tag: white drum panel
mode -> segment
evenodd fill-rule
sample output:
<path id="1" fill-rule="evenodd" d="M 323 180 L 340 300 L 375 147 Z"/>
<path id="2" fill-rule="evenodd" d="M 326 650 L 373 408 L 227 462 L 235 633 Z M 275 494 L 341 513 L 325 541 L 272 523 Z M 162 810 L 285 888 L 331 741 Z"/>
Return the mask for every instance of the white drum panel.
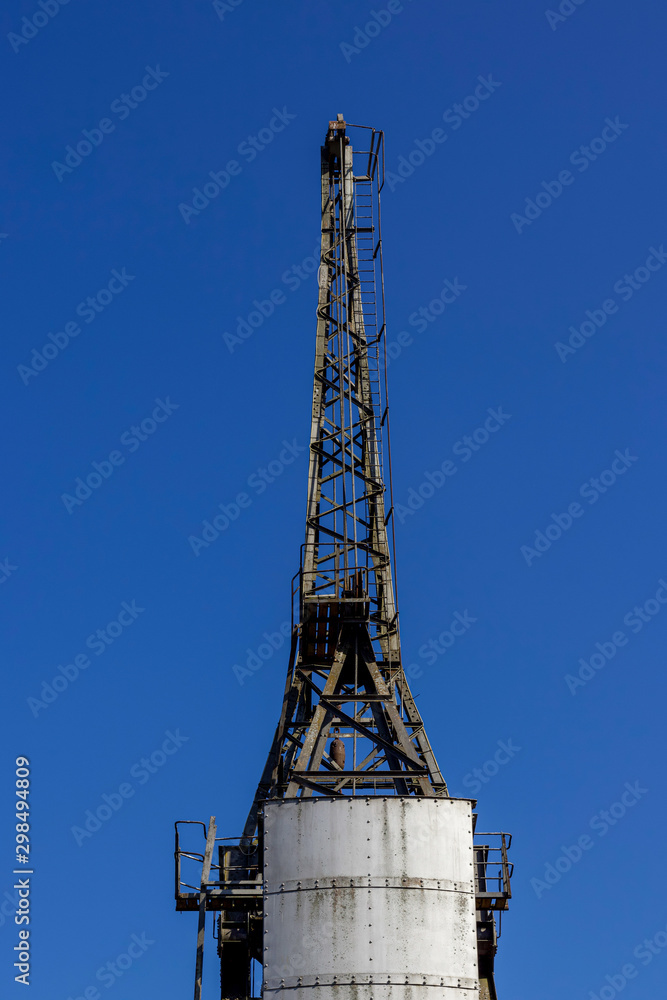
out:
<path id="1" fill-rule="evenodd" d="M 267 801 L 264 822 L 264 991 L 267 996 L 286 991 L 297 1000 L 409 1000 L 428 987 L 431 1000 L 473 1000 L 478 994 L 471 800 L 385 797 L 314 798 Z"/>

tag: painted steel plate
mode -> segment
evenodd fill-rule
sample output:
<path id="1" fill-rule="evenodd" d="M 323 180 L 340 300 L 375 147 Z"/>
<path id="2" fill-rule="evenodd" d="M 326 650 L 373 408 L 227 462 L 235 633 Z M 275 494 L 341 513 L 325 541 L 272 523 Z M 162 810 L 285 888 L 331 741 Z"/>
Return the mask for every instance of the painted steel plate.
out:
<path id="1" fill-rule="evenodd" d="M 470 800 L 371 796 L 331 798 L 321 797 L 268 801 L 264 811 L 264 991 L 266 996 L 287 993 L 296 1000 L 410 1000 L 426 997 L 432 1000 L 473 1000 L 479 995 L 477 963 L 473 855 L 472 809 Z"/>

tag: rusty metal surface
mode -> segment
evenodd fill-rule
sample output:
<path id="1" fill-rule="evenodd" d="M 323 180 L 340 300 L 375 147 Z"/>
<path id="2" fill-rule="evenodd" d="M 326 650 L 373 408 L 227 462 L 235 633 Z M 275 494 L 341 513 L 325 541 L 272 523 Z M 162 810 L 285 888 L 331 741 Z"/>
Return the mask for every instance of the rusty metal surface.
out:
<path id="1" fill-rule="evenodd" d="M 175 824 L 175 892 L 177 909 L 199 911 L 196 993 L 200 992 L 206 911 L 217 911 L 223 999 L 249 993 L 251 960 L 265 959 L 263 997 L 288 990 L 295 1000 L 422 1000 L 480 1000 L 480 989 L 495 1000 L 493 981 L 496 923 L 511 898 L 508 837 L 489 833 L 474 847 L 471 799 L 451 799 L 402 667 L 395 578 L 383 265 L 380 196 L 384 181 L 384 143 L 382 131 L 348 124 L 340 114 L 330 125 L 321 152 L 321 241 L 305 538 L 292 588 L 292 632 L 282 706 L 272 743 L 241 838 L 222 838 L 215 865 L 205 824 Z M 198 825 L 207 845 L 180 846 L 179 826 L 185 834 Z"/>
<path id="2" fill-rule="evenodd" d="M 266 802 L 264 809 L 264 989 L 267 994 L 287 991 L 296 1000 L 311 998 L 416 1000 L 425 986 L 433 999 L 478 998 L 473 839 L 470 799 L 371 797 L 288 799 Z"/>
<path id="3" fill-rule="evenodd" d="M 345 745 L 344 741 L 339 738 L 335 738 L 331 743 L 329 752 L 332 759 L 339 769 L 344 770 L 346 758 Z"/>
<path id="4" fill-rule="evenodd" d="M 396 1000 L 399 996 L 409 1000 L 421 1000 L 423 987 L 435 988 L 435 992 L 430 991 L 427 995 L 431 1000 L 441 997 L 450 1000 L 472 1000 L 478 997 L 476 980 L 448 977 L 421 975 L 396 975 L 378 976 L 360 974 L 356 976 L 288 976 L 264 984 L 264 992 L 271 994 L 289 990 L 289 996 L 297 997 L 300 991 L 316 990 L 307 994 L 315 1000 L 326 1000 L 327 996 L 342 1000 L 347 997 L 358 999 L 362 996 L 373 997 L 373 1000 Z"/>
<path id="5" fill-rule="evenodd" d="M 281 716 L 245 827 L 245 836 L 254 837 L 261 802 L 278 796 L 309 798 L 318 793 L 355 795 L 373 792 L 446 797 L 447 789 L 401 666 L 399 624 L 392 569 L 394 553 L 383 263 L 380 205 L 384 176 L 384 143 L 382 131 L 348 124 L 340 115 L 330 126 L 321 149 L 321 238 L 305 538 L 293 587 L 293 640 Z M 346 747 L 332 751 L 329 741 L 337 726 Z"/>

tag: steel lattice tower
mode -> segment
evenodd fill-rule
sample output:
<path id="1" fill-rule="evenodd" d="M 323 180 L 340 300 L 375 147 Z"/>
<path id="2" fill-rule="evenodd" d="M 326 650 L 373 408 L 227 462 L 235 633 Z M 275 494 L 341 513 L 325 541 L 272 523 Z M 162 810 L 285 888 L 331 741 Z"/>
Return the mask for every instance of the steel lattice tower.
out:
<path id="1" fill-rule="evenodd" d="M 203 854 L 181 850 L 177 826 L 177 908 L 200 910 L 195 998 L 200 997 L 205 910 L 222 910 L 219 931 L 223 998 L 251 997 L 250 959 L 262 962 L 261 854 L 263 806 L 274 799 L 307 799 L 315 795 L 450 798 L 402 668 L 393 551 L 393 521 L 380 201 L 384 172 L 383 132 L 347 124 L 340 115 L 329 126 L 321 152 L 321 244 L 305 537 L 299 568 L 292 585 L 292 640 L 281 714 L 241 839 L 219 846 L 218 864 L 212 863 L 217 831 L 212 818 Z M 496 947 L 492 908 L 505 909 L 509 895 L 509 872 L 503 835 L 497 893 L 488 891 L 488 844 L 476 849 L 481 998 L 495 998 L 491 961 Z M 199 891 L 184 894 L 180 871 L 182 857 L 204 863 Z M 364 148 L 352 149 L 349 129 L 360 130 Z M 212 867 L 219 879 L 210 880 Z"/>
<path id="2" fill-rule="evenodd" d="M 379 208 L 383 166 L 383 133 L 366 129 L 369 149 L 354 154 L 345 121 L 331 122 L 321 153 L 321 254 L 305 541 L 298 578 L 296 625 L 282 711 L 270 753 L 245 830 L 247 836 L 254 835 L 258 805 L 269 796 L 311 796 L 316 789 L 331 794 L 369 792 L 432 795 L 448 794 L 402 668 L 390 538 L 393 509 L 385 505 L 385 456 L 383 438 L 388 439 L 384 299 Z M 333 727 L 349 731 L 351 747 L 342 770 L 325 748 Z"/>

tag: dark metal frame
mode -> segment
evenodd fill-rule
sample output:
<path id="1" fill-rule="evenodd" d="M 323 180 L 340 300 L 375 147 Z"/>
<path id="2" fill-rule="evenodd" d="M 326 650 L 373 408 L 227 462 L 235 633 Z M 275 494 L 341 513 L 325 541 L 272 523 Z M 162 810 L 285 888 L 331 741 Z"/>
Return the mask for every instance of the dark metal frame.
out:
<path id="1" fill-rule="evenodd" d="M 292 584 L 293 639 L 281 715 L 245 829 L 246 838 L 255 836 L 260 805 L 268 796 L 307 797 L 313 794 L 394 794 L 447 795 L 447 789 L 402 668 L 394 579 L 393 509 L 385 344 L 386 334 L 380 200 L 384 177 L 384 136 L 379 130 L 346 124 L 341 116 L 331 123 L 321 153 L 321 249 L 305 542 L 301 550 L 300 568 Z M 326 750 L 333 731 L 349 745 L 348 761 L 342 769 Z M 365 148 L 353 149 L 349 135 L 360 128 Z M 389 508 L 385 506 L 385 483 L 389 484 Z"/>
<path id="2" fill-rule="evenodd" d="M 449 796 L 402 667 L 395 582 L 394 509 L 392 492 L 380 196 L 384 182 L 384 136 L 380 130 L 346 124 L 341 115 L 330 123 L 321 152 L 321 245 L 305 538 L 298 572 L 292 582 L 292 637 L 281 714 L 241 839 L 219 841 L 214 816 L 203 829 L 207 843 L 202 853 L 181 849 L 179 823 L 175 824 L 176 909 L 199 912 L 194 1000 L 200 1000 L 206 910 L 217 911 L 222 998 L 249 998 L 251 960 L 262 956 L 261 810 L 266 799 L 340 795 Z M 490 983 L 495 937 L 493 910 L 505 909 L 510 896 L 506 837 L 500 834 L 500 847 L 477 846 L 478 941 L 492 941 Z M 197 881 L 190 884 L 181 880 L 183 859 L 202 867 Z M 489 865 L 496 862 L 495 850 L 500 850 L 501 883 L 492 894 Z M 359 130 L 367 148 L 353 149 L 349 132 Z M 334 735 L 338 746 L 326 748 Z"/>
<path id="3" fill-rule="evenodd" d="M 512 840 L 512 836 L 504 833 L 476 833 L 474 846 L 475 854 L 475 870 L 476 902 L 478 910 L 508 910 L 511 894 L 511 878 L 513 874 L 513 863 L 508 861 L 508 853 Z"/>
<path id="4" fill-rule="evenodd" d="M 205 917 L 206 910 L 217 912 L 218 950 L 221 962 L 222 997 L 253 1000 L 250 979 L 251 958 L 261 960 L 263 905 L 263 876 L 260 860 L 262 856 L 262 826 L 260 813 L 259 838 L 249 845 L 245 836 L 234 838 L 216 838 L 215 818 L 211 817 L 208 828 L 202 823 L 181 820 L 175 824 L 175 880 L 176 910 L 199 913 L 195 981 L 195 1000 L 200 1000 L 203 964 Z M 511 834 L 499 833 L 475 833 L 474 842 L 475 863 L 474 878 L 477 919 L 477 943 L 481 996 L 486 1000 L 495 1000 L 494 961 L 500 929 L 496 927 L 495 910 L 499 917 L 510 905 L 513 864 L 507 859 L 512 840 Z M 180 827 L 185 825 L 201 826 L 205 841 L 204 852 L 182 849 Z M 182 878 L 181 866 L 183 859 L 194 862 L 202 870 L 198 884 L 185 882 Z M 218 864 L 212 862 L 215 845 L 218 845 Z M 209 877 L 217 871 L 218 878 Z"/>

